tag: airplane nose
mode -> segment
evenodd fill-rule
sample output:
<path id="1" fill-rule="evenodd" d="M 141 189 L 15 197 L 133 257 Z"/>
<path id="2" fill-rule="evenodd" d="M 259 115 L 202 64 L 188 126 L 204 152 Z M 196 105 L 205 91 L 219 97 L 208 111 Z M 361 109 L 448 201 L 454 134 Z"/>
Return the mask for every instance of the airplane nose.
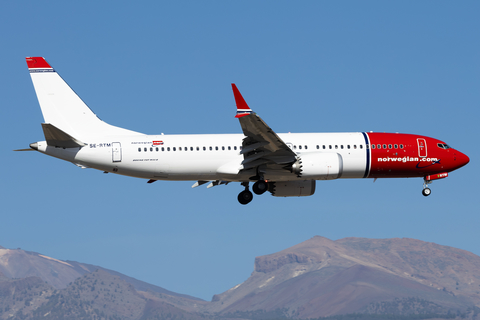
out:
<path id="1" fill-rule="evenodd" d="M 469 163 L 470 160 L 468 156 L 458 151 L 457 150 L 454 154 L 454 158 L 458 168 L 462 167 Z"/>

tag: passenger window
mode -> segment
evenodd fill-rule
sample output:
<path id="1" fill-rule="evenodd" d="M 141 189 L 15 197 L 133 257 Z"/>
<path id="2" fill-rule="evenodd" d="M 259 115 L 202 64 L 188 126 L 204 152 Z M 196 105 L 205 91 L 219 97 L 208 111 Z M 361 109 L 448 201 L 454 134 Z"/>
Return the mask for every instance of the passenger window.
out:
<path id="1" fill-rule="evenodd" d="M 394 148 L 397 149 L 398 147 L 397 143 L 396 145 L 395 143 Z"/>
<path id="2" fill-rule="evenodd" d="M 163 147 L 162 146 L 161 151 L 165 151 L 165 148 Z"/>
<path id="3" fill-rule="evenodd" d="M 350 145 L 347 145 L 347 149 L 350 149 Z"/>
<path id="4" fill-rule="evenodd" d="M 332 145 L 329 145 L 329 149 L 332 149 Z"/>
<path id="5" fill-rule="evenodd" d="M 225 150 L 225 148 L 226 147 L 222 146 L 222 150 Z"/>
<path id="6" fill-rule="evenodd" d="M 228 150 L 231 150 L 231 148 L 232 147 L 228 146 Z"/>
<path id="7" fill-rule="evenodd" d="M 176 151 L 176 147 L 173 147 L 173 151 Z"/>
<path id="8" fill-rule="evenodd" d="M 335 149 L 338 149 L 338 145 L 335 145 Z"/>
<path id="9" fill-rule="evenodd" d="M 305 149 L 308 149 L 308 147 L 309 146 L 305 145 Z"/>
<path id="10" fill-rule="evenodd" d="M 373 143 L 371 146 L 372 149 L 375 149 L 375 145 Z"/>
<path id="11" fill-rule="evenodd" d="M 297 148 L 295 144 L 294 147 L 295 150 Z"/>
<path id="12" fill-rule="evenodd" d="M 157 146 L 156 149 L 157 153 L 159 150 L 159 148 Z"/>
<path id="13" fill-rule="evenodd" d="M 170 151 L 170 147 L 167 147 L 167 151 Z"/>
<path id="14" fill-rule="evenodd" d="M 199 151 L 199 147 L 197 145 L 196 150 L 197 151 Z"/>
<path id="15" fill-rule="evenodd" d="M 203 150 L 204 151 L 206 151 L 206 147 L 204 145 Z"/>
<path id="16" fill-rule="evenodd" d="M 360 149 L 363 149 L 363 145 L 360 145 Z"/>
<path id="17" fill-rule="evenodd" d="M 302 149 L 302 147 L 303 146 L 299 145 L 299 149 Z"/>
<path id="18" fill-rule="evenodd" d="M 319 145 L 316 145 L 316 149 L 319 149 Z"/>
<path id="19" fill-rule="evenodd" d="M 400 149 L 403 149 L 404 145 L 403 147 L 403 144 L 400 144 Z"/>
<path id="20" fill-rule="evenodd" d="M 234 146 L 234 150 L 237 150 L 237 146 Z"/>
<path id="21" fill-rule="evenodd" d="M 386 145 L 384 143 L 383 148 L 384 149 L 386 149 Z"/>
<path id="22" fill-rule="evenodd" d="M 138 148 L 138 152 L 141 152 L 141 148 Z"/>
<path id="23" fill-rule="evenodd" d="M 146 146 L 144 149 L 145 153 L 147 150 Z"/>
<path id="24" fill-rule="evenodd" d="M 323 149 L 326 149 L 326 147 L 327 146 L 323 145 Z"/>
<path id="25" fill-rule="evenodd" d="M 341 145 L 341 149 L 345 148 L 343 147 L 345 146 Z"/>

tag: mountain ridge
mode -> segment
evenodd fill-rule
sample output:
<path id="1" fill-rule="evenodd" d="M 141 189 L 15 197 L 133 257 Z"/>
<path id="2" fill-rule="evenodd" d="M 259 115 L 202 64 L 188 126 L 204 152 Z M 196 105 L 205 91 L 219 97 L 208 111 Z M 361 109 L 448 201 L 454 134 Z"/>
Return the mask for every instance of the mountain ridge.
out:
<path id="1" fill-rule="evenodd" d="M 350 237 L 333 241 L 324 237 L 316 236 L 301 243 L 275 253 L 255 258 L 254 271 L 246 281 L 223 293 L 213 296 L 212 303 L 208 308 L 213 311 L 227 313 L 234 310 L 251 311 L 256 308 L 265 310 L 288 309 L 291 314 L 297 314 L 301 317 L 329 316 L 342 310 L 334 306 L 329 306 L 333 313 L 326 312 L 325 301 L 323 311 L 314 312 L 298 311 L 308 309 L 305 305 L 287 303 L 290 296 L 295 296 L 298 303 L 305 294 L 305 288 L 313 286 L 306 281 L 299 290 L 293 285 L 284 291 L 286 296 L 279 297 L 277 293 L 290 283 L 298 283 L 307 276 L 310 283 L 315 283 L 319 292 L 325 289 L 323 283 L 350 268 L 367 267 L 370 273 L 385 277 L 390 274 L 392 283 L 403 283 L 401 287 L 406 294 L 399 294 L 391 289 L 375 286 L 372 282 L 364 283 L 362 289 L 366 286 L 370 287 L 369 295 L 376 296 L 376 292 L 383 292 L 383 297 L 396 298 L 405 298 L 415 295 L 453 307 L 457 306 L 463 308 L 469 305 L 480 306 L 480 257 L 463 250 L 407 238 L 381 239 L 371 239 Z M 349 299 L 346 293 L 350 287 L 361 288 L 354 282 L 344 283 L 343 299 Z M 360 306 L 354 310 L 345 308 L 340 312 L 360 311 Z M 314 300 L 307 300 L 305 304 L 312 304 Z M 276 298 L 267 299 L 268 295 Z M 408 287 L 416 287 L 413 291 Z M 335 294 L 341 296 L 341 291 Z M 351 300 L 350 305 L 355 302 Z"/>
<path id="2" fill-rule="evenodd" d="M 85 274 L 100 269 L 117 276 L 130 283 L 138 290 L 143 291 L 152 291 L 194 300 L 205 301 L 202 299 L 184 294 L 176 293 L 168 290 L 125 275 L 115 271 L 94 265 L 67 260 L 60 260 L 46 256 L 36 252 L 19 249 L 6 249 L 0 249 L 0 274 L 4 274 L 7 278 L 23 278 L 31 276 L 36 276 L 58 289 L 66 288 L 72 281 Z"/>
<path id="3" fill-rule="evenodd" d="M 408 238 L 374 239 L 351 237 L 336 240 L 315 236 L 305 241 L 275 253 L 255 257 L 253 271 L 248 279 L 224 292 L 213 296 L 210 302 L 186 295 L 176 293 L 101 267 L 72 261 L 63 261 L 40 254 L 19 249 L 0 249 L 0 297 L 7 297 L 0 301 L 0 319 L 24 319 L 74 317 L 106 318 L 115 316 L 135 320 L 155 318 L 204 320 L 249 319 L 262 319 L 283 317 L 305 319 L 350 314 L 395 314 L 401 316 L 411 314 L 440 317 L 450 317 L 454 314 L 470 319 L 480 319 L 480 257 L 464 250 Z"/>

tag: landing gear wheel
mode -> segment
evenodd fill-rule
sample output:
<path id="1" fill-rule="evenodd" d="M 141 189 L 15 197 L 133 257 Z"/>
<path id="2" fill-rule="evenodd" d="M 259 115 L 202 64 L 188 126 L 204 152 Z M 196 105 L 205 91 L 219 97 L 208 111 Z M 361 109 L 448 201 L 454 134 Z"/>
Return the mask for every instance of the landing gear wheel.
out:
<path id="1" fill-rule="evenodd" d="M 429 196 L 431 194 L 431 190 L 429 188 L 425 188 L 422 190 L 422 194 L 425 196 Z"/>
<path id="2" fill-rule="evenodd" d="M 264 193 L 268 190 L 268 183 L 262 180 L 259 180 L 253 184 L 252 189 L 255 194 L 260 195 Z"/>
<path id="3" fill-rule="evenodd" d="M 253 196 L 252 192 L 248 190 L 243 190 L 245 191 L 240 192 L 238 196 L 238 200 L 240 204 L 245 205 L 251 202 L 253 198 Z"/>

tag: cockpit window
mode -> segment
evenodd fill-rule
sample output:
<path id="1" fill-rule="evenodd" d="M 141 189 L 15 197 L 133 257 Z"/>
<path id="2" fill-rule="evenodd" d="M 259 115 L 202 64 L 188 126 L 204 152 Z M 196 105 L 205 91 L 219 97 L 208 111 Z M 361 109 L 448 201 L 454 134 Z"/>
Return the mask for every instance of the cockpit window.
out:
<path id="1" fill-rule="evenodd" d="M 451 147 L 446 144 L 442 143 L 437 143 L 437 145 L 439 148 L 446 149 L 450 149 Z"/>

